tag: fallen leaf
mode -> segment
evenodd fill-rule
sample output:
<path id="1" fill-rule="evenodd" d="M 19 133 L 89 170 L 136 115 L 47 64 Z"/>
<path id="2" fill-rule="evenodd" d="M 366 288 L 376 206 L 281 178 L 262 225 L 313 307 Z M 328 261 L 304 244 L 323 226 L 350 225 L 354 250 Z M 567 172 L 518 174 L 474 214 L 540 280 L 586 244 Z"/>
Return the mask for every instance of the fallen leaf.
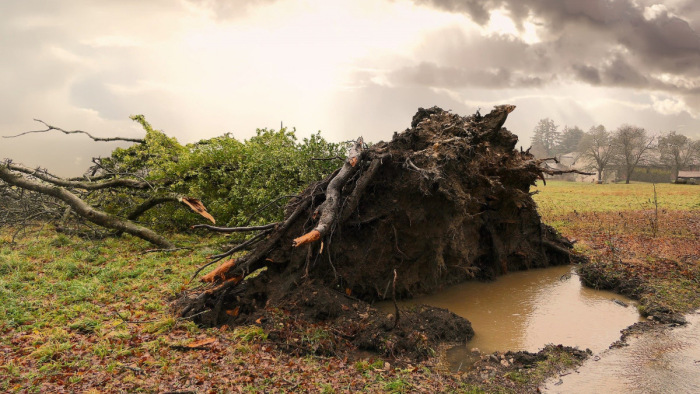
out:
<path id="1" fill-rule="evenodd" d="M 217 341 L 217 339 L 215 338 L 204 338 L 206 339 L 199 340 L 191 343 L 187 345 L 187 347 L 192 348 L 196 348 L 205 346 L 213 343 Z"/>

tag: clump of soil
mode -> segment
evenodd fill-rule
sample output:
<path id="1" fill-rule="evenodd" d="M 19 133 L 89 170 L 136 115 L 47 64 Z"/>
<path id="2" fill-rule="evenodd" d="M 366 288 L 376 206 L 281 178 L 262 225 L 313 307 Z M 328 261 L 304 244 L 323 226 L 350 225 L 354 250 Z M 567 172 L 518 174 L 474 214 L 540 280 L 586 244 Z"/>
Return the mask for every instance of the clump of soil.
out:
<path id="1" fill-rule="evenodd" d="M 414 311 L 400 311 L 398 322 L 370 308 L 368 304 L 378 300 L 406 297 L 436 291 L 445 286 L 471 279 L 489 279 L 510 271 L 570 263 L 572 245 L 541 221 L 528 188 L 549 169 L 527 152 L 515 151 L 517 137 L 502 126 L 513 106 L 499 106 L 487 115 L 460 116 L 438 108 L 420 109 L 412 119 L 411 128 L 395 135 L 390 142 L 380 142 L 369 147 L 356 146 L 361 153 L 351 157 L 341 169 L 322 181 L 311 185 L 287 206 L 286 218 L 247 254 L 216 275 L 211 288 L 179 300 L 178 308 L 183 316 L 191 316 L 203 324 L 240 324 L 259 321 L 268 310 L 284 310 L 300 319 L 343 327 L 344 336 L 356 346 L 393 355 L 404 354 L 424 357 L 440 341 L 467 341 L 473 334 L 468 321 L 445 310 L 425 307 Z M 267 270 L 253 279 L 242 280 L 249 273 L 263 267 Z"/>
<path id="2" fill-rule="evenodd" d="M 497 352 L 490 354 L 481 354 L 473 365 L 465 367 L 460 373 L 463 381 L 486 392 L 531 392 L 539 392 L 539 386 L 543 384 L 546 379 L 557 374 L 566 374 L 574 368 L 580 366 L 592 353 L 589 349 L 581 350 L 577 348 L 559 345 L 548 345 L 536 353 L 532 353 L 524 351 L 512 352 Z"/>

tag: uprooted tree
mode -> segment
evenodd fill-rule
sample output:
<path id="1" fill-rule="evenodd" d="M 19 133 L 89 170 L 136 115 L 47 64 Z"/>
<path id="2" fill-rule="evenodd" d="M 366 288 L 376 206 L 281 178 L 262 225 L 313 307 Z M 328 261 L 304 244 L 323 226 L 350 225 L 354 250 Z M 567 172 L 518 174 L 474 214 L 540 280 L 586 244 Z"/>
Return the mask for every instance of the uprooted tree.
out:
<path id="1" fill-rule="evenodd" d="M 367 146 L 360 137 L 349 149 L 342 166 L 320 180 L 312 182 L 299 194 L 282 196 L 288 201 L 279 220 L 268 223 L 247 214 L 230 216 L 224 222 L 242 224 L 239 228 L 199 224 L 192 227 L 224 233 L 248 233 L 241 244 L 212 257 L 208 265 L 220 264 L 201 279 L 207 286 L 184 293 L 175 304 L 176 313 L 204 324 L 237 324 L 273 321 L 280 312 L 332 324 L 336 333 L 354 345 L 393 354 L 406 351 L 422 357 L 435 341 L 463 341 L 474 335 L 468 322 L 445 310 L 426 307 L 387 316 L 368 306 L 373 302 L 431 292 L 443 286 L 473 278 L 490 278 L 510 271 L 568 263 L 571 258 L 571 244 L 541 222 L 529 189 L 539 178 L 562 173 L 545 166 L 546 159 L 537 159 L 527 151 L 514 150 L 518 138 L 502 126 L 515 106 L 503 104 L 486 115 L 459 116 L 436 107 L 418 110 L 406 132 L 396 133 L 391 141 Z M 207 196 L 200 196 L 215 212 L 226 212 L 226 200 L 234 201 L 243 191 L 235 189 L 219 192 L 220 177 L 230 177 L 260 155 L 243 155 L 236 163 L 219 155 L 227 150 L 218 145 L 206 161 L 189 153 L 207 148 L 208 144 L 183 147 L 154 130 L 141 118 L 137 118 L 147 131 L 146 139 L 133 142 L 147 147 L 116 151 L 110 158 L 95 161 L 93 172 L 82 179 L 63 180 L 43 170 L 33 170 L 8 162 L 0 165 L 0 178 L 12 186 L 3 198 L 24 190 L 58 199 L 67 212 L 120 233 L 131 233 L 166 249 L 173 244 L 156 232 L 135 222 L 144 212 L 167 201 L 182 201 L 207 218 L 207 212 L 199 201 L 173 192 L 209 189 Z M 277 164 L 265 166 L 268 172 L 298 182 L 302 164 L 321 157 L 324 168 L 331 168 L 339 146 L 312 142 L 309 156 L 291 167 L 283 154 Z M 86 203 L 94 191 L 135 190 L 128 215 L 111 215 Z M 256 200 L 263 208 L 281 199 L 267 196 L 270 201 Z M 198 187 L 185 187 L 185 182 L 198 182 Z M 49 130 L 66 131 L 47 125 Z M 190 173 L 191 168 L 207 170 Z"/>
<path id="2" fill-rule="evenodd" d="M 318 180 L 332 171 L 336 164 L 331 160 L 310 160 L 315 157 L 338 159 L 340 144 L 327 143 L 318 133 L 298 143 L 293 131 L 282 129 L 278 131 L 263 129 L 247 141 L 238 141 L 229 134 L 185 145 L 152 128 L 142 115 L 132 116 L 146 131 L 144 138 L 96 137 L 82 130 L 65 130 L 41 121 L 46 128 L 3 138 L 15 138 L 30 133 L 60 132 L 87 136 L 98 142 L 118 142 L 132 144 L 127 148 L 117 148 L 107 157 L 92 158 L 93 164 L 83 176 L 68 179 L 59 177 L 42 168 L 30 168 L 8 159 L 0 162 L 0 225 L 22 228 L 28 223 L 39 220 L 53 223 L 59 231 L 94 237 L 112 236 L 127 233 L 144 239 L 160 248 L 173 248 L 172 242 L 163 235 L 164 231 L 183 230 L 198 222 L 197 216 L 178 207 L 188 207 L 213 221 L 198 199 L 205 200 L 210 214 L 225 225 L 239 225 L 254 224 L 281 217 L 285 200 L 300 191 L 308 182 Z"/>
<path id="3" fill-rule="evenodd" d="M 316 319 L 341 321 L 343 327 L 355 327 L 346 336 L 356 339 L 363 346 L 377 348 L 387 330 L 401 321 L 413 322 L 430 333 L 426 325 L 443 325 L 434 339 L 466 339 L 469 330 L 452 314 L 442 314 L 433 309 L 399 313 L 397 308 L 393 324 L 357 304 L 435 291 L 438 287 L 472 278 L 489 278 L 515 270 L 569 263 L 572 245 L 541 221 L 529 189 L 546 174 L 562 173 L 550 169 L 528 152 L 514 150 L 518 138 L 502 126 L 514 105 L 497 106 L 489 115 L 459 116 L 437 108 L 419 109 L 408 130 L 395 134 L 392 140 L 367 147 L 360 138 L 352 146 L 342 167 L 324 179 L 309 186 L 288 203 L 283 221 L 253 228 L 225 228 L 206 225 L 198 226 L 221 232 L 254 231 L 258 233 L 244 245 L 252 250 L 241 256 L 233 256 L 240 246 L 213 257 L 220 265 L 201 279 L 209 287 L 183 296 L 177 305 L 180 314 L 208 324 L 239 324 L 263 319 L 267 311 L 280 309 Z M 408 347 L 417 345 L 415 338 L 403 344 Z M 371 341 L 362 332 L 373 332 Z M 405 333 L 398 336 L 405 339 L 413 334 Z"/>

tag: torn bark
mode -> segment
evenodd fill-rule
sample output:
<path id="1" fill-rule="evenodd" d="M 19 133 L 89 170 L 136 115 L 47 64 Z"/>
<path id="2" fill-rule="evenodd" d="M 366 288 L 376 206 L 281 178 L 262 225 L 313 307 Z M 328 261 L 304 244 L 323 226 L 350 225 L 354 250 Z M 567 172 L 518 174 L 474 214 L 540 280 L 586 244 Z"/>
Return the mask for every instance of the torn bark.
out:
<path id="1" fill-rule="evenodd" d="M 337 221 L 340 204 L 341 189 L 357 170 L 357 164 L 360 159 L 364 146 L 362 137 L 360 137 L 349 150 L 347 159 L 340 171 L 330 182 L 326 190 L 326 198 L 324 202 L 314 213 L 314 217 L 319 217 L 318 223 L 313 230 L 293 240 L 292 244 L 295 248 L 318 240 L 326 235 Z"/>

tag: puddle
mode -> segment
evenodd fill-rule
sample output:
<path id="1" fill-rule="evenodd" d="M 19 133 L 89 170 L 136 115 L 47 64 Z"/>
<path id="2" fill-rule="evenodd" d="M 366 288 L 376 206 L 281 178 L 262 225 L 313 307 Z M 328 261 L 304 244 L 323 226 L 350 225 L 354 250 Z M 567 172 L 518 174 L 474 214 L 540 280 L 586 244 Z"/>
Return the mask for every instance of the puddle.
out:
<path id="1" fill-rule="evenodd" d="M 621 330 L 640 320 L 634 301 L 611 292 L 595 290 L 582 286 L 573 266 L 560 266 L 512 273 L 498 278 L 491 282 L 466 282 L 446 289 L 437 294 L 399 302 L 402 307 L 424 304 L 446 308 L 470 321 L 476 333 L 473 339 L 464 346 L 459 346 L 448 351 L 448 361 L 454 366 L 469 362 L 471 355 L 470 348 L 477 348 L 483 352 L 504 351 L 508 350 L 536 352 L 549 343 L 577 346 L 581 349 L 589 348 L 595 353 L 600 352 L 619 339 Z M 393 304 L 384 302 L 377 305 L 380 309 L 393 313 Z M 625 303 L 628 307 L 621 306 L 615 300 Z"/>
<path id="2" fill-rule="evenodd" d="M 587 393 L 598 392 L 621 393 L 700 393 L 700 312 L 686 316 L 689 324 L 669 330 L 645 332 L 636 337 L 628 338 L 628 346 L 618 349 L 606 350 L 597 357 L 590 359 L 576 371 L 566 376 L 549 381 L 544 391 L 554 393 Z"/>

